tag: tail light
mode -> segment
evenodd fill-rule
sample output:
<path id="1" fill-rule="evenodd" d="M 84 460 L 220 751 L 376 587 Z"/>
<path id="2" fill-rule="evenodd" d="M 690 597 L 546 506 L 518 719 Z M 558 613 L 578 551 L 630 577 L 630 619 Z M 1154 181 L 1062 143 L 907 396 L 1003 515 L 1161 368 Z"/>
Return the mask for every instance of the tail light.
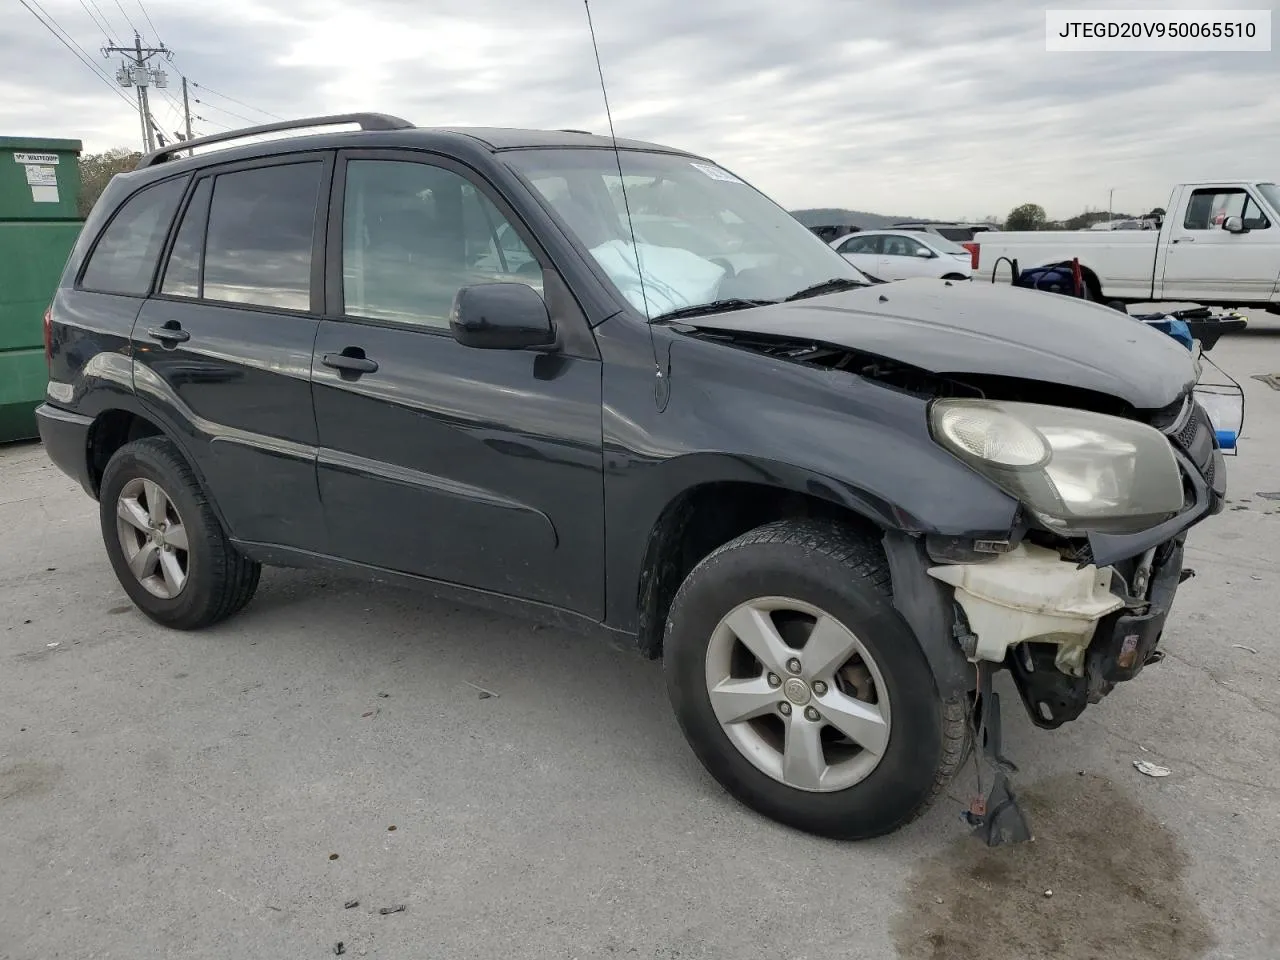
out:
<path id="1" fill-rule="evenodd" d="M 52 351 L 52 303 L 46 310 L 43 317 L 43 340 L 44 352 L 47 366 L 51 369 Z"/>
<path id="2" fill-rule="evenodd" d="M 980 254 L 980 244 L 976 242 L 963 242 L 961 246 L 968 250 L 971 256 L 971 265 L 972 269 L 977 270 L 979 266 Z"/>

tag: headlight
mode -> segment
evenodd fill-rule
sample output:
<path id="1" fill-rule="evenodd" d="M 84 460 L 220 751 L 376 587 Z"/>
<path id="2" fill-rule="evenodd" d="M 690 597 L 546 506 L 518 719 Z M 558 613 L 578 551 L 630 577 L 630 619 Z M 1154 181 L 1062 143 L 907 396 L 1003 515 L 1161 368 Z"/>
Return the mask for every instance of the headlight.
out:
<path id="1" fill-rule="evenodd" d="M 1145 529 L 1174 515 L 1184 504 L 1182 476 L 1168 439 L 1156 429 L 1138 422 L 1075 409 L 1035 404 L 977 400 L 938 400 L 930 406 L 930 426 L 934 440 L 1023 503 L 1049 528 L 1065 533 L 1099 530 L 1121 532 Z"/>

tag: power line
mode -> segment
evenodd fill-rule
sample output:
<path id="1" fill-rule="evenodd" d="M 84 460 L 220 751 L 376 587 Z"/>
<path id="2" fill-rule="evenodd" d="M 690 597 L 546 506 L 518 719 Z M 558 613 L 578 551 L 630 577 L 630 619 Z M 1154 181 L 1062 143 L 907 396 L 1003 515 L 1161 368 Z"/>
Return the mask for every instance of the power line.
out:
<path id="1" fill-rule="evenodd" d="M 110 28 L 109 24 L 102 20 L 86 2 L 86 0 L 79 0 L 80 5 L 94 22 L 95 27 L 101 29 L 108 42 L 114 42 L 113 32 Z"/>
<path id="2" fill-rule="evenodd" d="M 134 110 L 139 112 L 139 107 L 132 102 L 122 91 L 91 62 L 81 55 L 82 47 L 78 53 L 78 43 L 73 46 L 74 42 L 64 38 L 53 25 L 45 21 L 37 11 L 24 0 L 18 1 L 47 29 L 57 38 L 61 44 L 65 47 L 102 82 Z"/>
<path id="3" fill-rule="evenodd" d="M 226 109 L 216 104 L 212 104 L 198 98 L 192 98 L 193 102 L 223 113 L 252 125 L 259 123 L 259 121 L 246 117 L 241 114 Z"/>
<path id="4" fill-rule="evenodd" d="M 120 0 L 115 0 L 115 4 L 120 11 L 130 29 L 136 34 L 141 34 L 131 19 L 123 6 Z"/>
<path id="5" fill-rule="evenodd" d="M 198 83 L 192 82 L 192 86 L 207 93 L 254 111 L 260 113 L 277 120 L 284 120 L 284 118 L 265 110 L 255 107 L 233 97 L 221 93 L 208 87 Z"/>
<path id="6" fill-rule="evenodd" d="M 227 125 L 214 121 L 210 120 L 202 116 L 193 114 L 193 119 L 218 127 L 225 131 L 233 129 Z"/>
<path id="7" fill-rule="evenodd" d="M 138 6 L 157 41 L 163 46 L 163 42 L 155 25 L 146 8 L 141 0 L 135 0 Z"/>

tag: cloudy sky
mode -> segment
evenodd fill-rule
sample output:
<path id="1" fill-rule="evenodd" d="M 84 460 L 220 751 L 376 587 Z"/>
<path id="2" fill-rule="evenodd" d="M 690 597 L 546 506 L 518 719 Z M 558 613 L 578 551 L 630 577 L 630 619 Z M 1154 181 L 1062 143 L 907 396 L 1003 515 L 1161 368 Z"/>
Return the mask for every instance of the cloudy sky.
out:
<path id="1" fill-rule="evenodd" d="M 1002 215 L 1021 202 L 1039 202 L 1053 218 L 1105 206 L 1112 187 L 1117 211 L 1163 205 L 1174 181 L 1210 177 L 1280 177 L 1280 53 L 1142 54 L 1046 53 L 1044 5 L 988 0 L 592 0 L 618 135 L 655 140 L 708 154 L 790 207 L 841 206 L 882 213 L 942 217 Z M 55 20 L 109 77 L 116 67 L 101 57 L 105 21 L 114 41 L 131 40 L 133 28 L 173 49 L 169 91 L 151 109 L 164 128 L 179 129 L 178 74 L 208 88 L 194 90 L 197 133 L 270 119 L 372 108 L 420 123 L 607 129 L 581 0 L 249 0 L 26 0 Z M 138 114 L 112 90 L 15 0 L 9 3 L 0 42 L 0 133 L 81 138 L 89 151 L 139 144 Z M 1249 3 L 1053 3 L 1054 7 L 1245 7 Z"/>

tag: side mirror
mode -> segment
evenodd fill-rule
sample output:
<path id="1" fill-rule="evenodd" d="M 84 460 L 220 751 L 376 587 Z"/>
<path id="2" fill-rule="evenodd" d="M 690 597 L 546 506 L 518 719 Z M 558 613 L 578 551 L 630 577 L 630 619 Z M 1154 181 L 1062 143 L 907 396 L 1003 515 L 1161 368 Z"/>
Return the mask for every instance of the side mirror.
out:
<path id="1" fill-rule="evenodd" d="M 925 259 L 932 259 L 935 255 L 931 250 L 924 248 L 917 248 L 915 255 L 920 258 Z"/>
<path id="2" fill-rule="evenodd" d="M 450 318 L 450 330 L 455 340 L 462 345 L 476 348 L 513 350 L 554 345 L 556 338 L 545 301 L 532 287 L 517 281 L 477 284 L 461 288 L 455 296 Z"/>
<path id="3" fill-rule="evenodd" d="M 1229 233 L 1240 234 L 1248 232 L 1240 216 L 1228 216 L 1223 223 L 1223 229 Z"/>

